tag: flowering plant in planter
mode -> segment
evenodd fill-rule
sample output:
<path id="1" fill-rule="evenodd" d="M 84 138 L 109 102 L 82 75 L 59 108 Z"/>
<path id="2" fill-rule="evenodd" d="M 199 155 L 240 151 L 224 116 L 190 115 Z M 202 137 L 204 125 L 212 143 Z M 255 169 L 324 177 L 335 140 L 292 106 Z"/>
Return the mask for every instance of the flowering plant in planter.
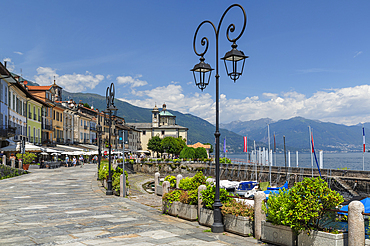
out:
<path id="1" fill-rule="evenodd" d="M 207 187 L 206 190 L 201 191 L 202 197 L 202 201 L 203 205 L 205 208 L 213 210 L 213 206 L 215 198 L 215 186 L 212 184 L 207 184 L 206 187 Z M 222 204 L 225 204 L 231 201 L 233 199 L 229 197 L 229 193 L 224 189 L 220 189 L 219 197 Z"/>
<path id="2" fill-rule="evenodd" d="M 240 216 L 245 217 L 252 221 L 254 220 L 254 208 L 249 204 L 248 204 L 244 201 L 238 201 L 234 199 L 231 199 L 231 200 L 225 203 L 221 208 L 221 212 L 223 215 L 230 214 L 237 216 Z"/>

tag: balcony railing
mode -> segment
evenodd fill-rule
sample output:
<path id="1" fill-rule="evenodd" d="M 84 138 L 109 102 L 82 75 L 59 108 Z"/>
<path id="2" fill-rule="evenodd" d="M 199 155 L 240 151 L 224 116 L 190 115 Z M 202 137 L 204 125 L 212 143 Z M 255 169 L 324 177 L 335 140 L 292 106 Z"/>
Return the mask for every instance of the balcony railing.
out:
<path id="1" fill-rule="evenodd" d="M 6 126 L 1 126 L 0 124 L 0 137 L 8 138 L 10 137 L 14 137 L 16 133 L 16 127 Z"/>
<path id="2" fill-rule="evenodd" d="M 50 130 L 52 131 L 53 129 L 52 125 L 43 125 L 43 129 Z"/>
<path id="3" fill-rule="evenodd" d="M 85 144 L 89 144 L 90 143 L 89 139 L 84 139 L 83 143 Z"/>
<path id="4" fill-rule="evenodd" d="M 90 130 L 92 131 L 96 131 L 96 127 L 92 127 L 91 125 Z"/>
<path id="5" fill-rule="evenodd" d="M 39 114 L 38 119 L 38 121 L 41 122 L 41 116 Z"/>
<path id="6" fill-rule="evenodd" d="M 74 138 L 74 140 L 73 138 L 74 143 L 79 143 L 80 142 L 79 139 Z"/>
<path id="7" fill-rule="evenodd" d="M 84 126 L 84 129 L 87 130 L 88 128 L 88 126 Z"/>
<path id="8" fill-rule="evenodd" d="M 29 119 L 32 119 L 32 114 L 33 113 L 29 112 Z"/>
<path id="9" fill-rule="evenodd" d="M 33 119 L 36 120 L 37 120 L 36 114 L 35 113 Z"/>
<path id="10" fill-rule="evenodd" d="M 34 137 L 32 135 L 30 138 L 30 142 L 33 143 L 34 141 Z"/>
<path id="11" fill-rule="evenodd" d="M 59 143 L 64 143 L 64 138 L 57 138 L 56 142 Z"/>

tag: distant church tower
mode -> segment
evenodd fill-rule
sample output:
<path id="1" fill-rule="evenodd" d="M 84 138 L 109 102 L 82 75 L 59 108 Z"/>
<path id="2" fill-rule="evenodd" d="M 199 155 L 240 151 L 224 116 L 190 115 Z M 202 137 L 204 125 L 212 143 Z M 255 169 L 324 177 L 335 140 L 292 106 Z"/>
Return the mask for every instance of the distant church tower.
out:
<path id="1" fill-rule="evenodd" d="M 159 127 L 159 110 L 157 106 L 155 104 L 155 106 L 152 111 L 152 127 Z"/>
<path id="2" fill-rule="evenodd" d="M 54 82 L 52 86 L 53 88 L 54 93 L 53 94 L 52 98 L 53 100 L 52 99 L 53 102 L 58 101 L 62 101 L 62 91 L 63 89 L 59 86 L 56 84 L 55 77 L 54 78 Z"/>

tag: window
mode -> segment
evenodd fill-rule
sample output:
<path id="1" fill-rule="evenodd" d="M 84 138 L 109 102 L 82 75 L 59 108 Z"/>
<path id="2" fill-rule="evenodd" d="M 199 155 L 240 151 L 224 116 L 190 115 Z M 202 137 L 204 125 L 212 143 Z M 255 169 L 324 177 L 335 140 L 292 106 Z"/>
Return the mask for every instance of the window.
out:
<path id="1" fill-rule="evenodd" d="M 81 127 L 82 125 L 82 119 L 81 121 Z"/>
<path id="2" fill-rule="evenodd" d="M 13 108 L 12 108 L 15 112 L 15 95 L 13 93 Z"/>
<path id="3" fill-rule="evenodd" d="M 146 135 L 146 131 L 141 132 L 144 134 L 142 135 Z"/>
<path id="4" fill-rule="evenodd" d="M 63 119 L 63 114 L 61 112 L 60 115 L 60 121 L 63 122 L 62 117 Z"/>
<path id="5" fill-rule="evenodd" d="M 9 101 L 8 102 L 8 106 L 11 107 L 11 91 L 8 91 L 8 97 Z"/>
<path id="6" fill-rule="evenodd" d="M 55 121 L 55 111 L 53 111 L 53 118 Z"/>
<path id="7" fill-rule="evenodd" d="M 59 112 L 57 112 L 56 115 L 56 120 L 59 121 Z"/>
<path id="8" fill-rule="evenodd" d="M 165 131 L 163 129 L 161 133 L 162 133 L 163 136 L 165 133 Z"/>

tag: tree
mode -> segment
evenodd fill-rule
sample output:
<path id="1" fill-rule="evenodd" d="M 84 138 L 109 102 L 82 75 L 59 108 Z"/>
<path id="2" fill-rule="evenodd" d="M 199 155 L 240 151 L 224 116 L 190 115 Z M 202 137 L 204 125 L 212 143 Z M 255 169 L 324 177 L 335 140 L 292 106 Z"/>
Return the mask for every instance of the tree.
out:
<path id="1" fill-rule="evenodd" d="M 161 140 L 159 136 L 155 136 L 153 137 L 148 141 L 147 148 L 148 149 L 152 151 L 157 153 L 157 157 L 158 157 L 158 153 L 163 153 L 163 149 L 161 144 Z"/>
<path id="2" fill-rule="evenodd" d="M 21 163 L 26 164 L 30 164 L 35 160 L 37 156 L 34 153 L 26 152 L 23 155 L 23 160 L 22 160 L 23 162 Z M 17 153 L 16 156 L 18 160 L 22 159 L 22 155 L 21 153 Z"/>
<path id="3" fill-rule="evenodd" d="M 179 155 L 181 151 L 184 147 L 186 147 L 185 141 L 180 137 L 176 138 L 172 137 L 167 137 L 163 138 L 161 143 L 162 147 L 167 153 L 175 155 Z"/>
<path id="4" fill-rule="evenodd" d="M 204 145 L 210 145 L 210 149 L 209 153 L 213 153 L 213 145 L 209 143 L 204 143 Z"/>
<path id="5" fill-rule="evenodd" d="M 195 149 L 191 147 L 185 147 L 185 149 L 184 147 L 180 153 L 180 158 L 183 159 L 194 159 L 195 157 Z"/>
<path id="6" fill-rule="evenodd" d="M 88 103 L 84 103 L 83 106 L 87 108 L 91 108 Z"/>
<path id="7" fill-rule="evenodd" d="M 195 158 L 199 159 L 203 158 L 207 158 L 208 156 L 206 149 L 202 147 L 199 147 L 195 149 Z"/>

